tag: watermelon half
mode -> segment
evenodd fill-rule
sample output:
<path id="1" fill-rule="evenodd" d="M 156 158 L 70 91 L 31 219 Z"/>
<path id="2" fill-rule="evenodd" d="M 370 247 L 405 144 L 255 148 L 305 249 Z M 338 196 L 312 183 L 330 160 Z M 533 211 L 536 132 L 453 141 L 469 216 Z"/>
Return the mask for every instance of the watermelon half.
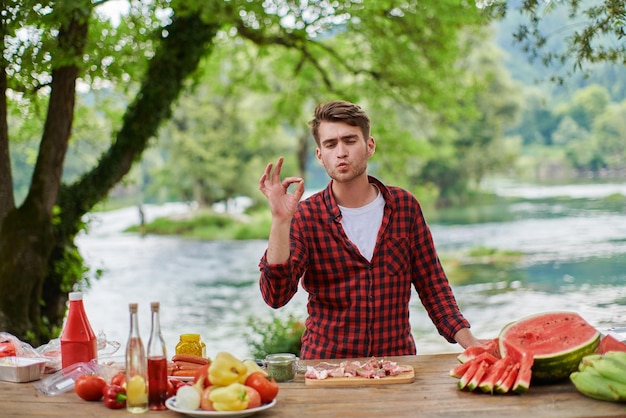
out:
<path id="1" fill-rule="evenodd" d="M 532 364 L 532 379 L 544 382 L 557 381 L 568 377 L 572 372 L 576 371 L 581 360 L 584 356 L 594 353 L 600 341 L 600 333 L 575 312 L 548 312 L 529 316 L 504 326 L 499 335 L 499 348 L 503 357 L 513 351 L 532 355 L 534 360 Z"/>

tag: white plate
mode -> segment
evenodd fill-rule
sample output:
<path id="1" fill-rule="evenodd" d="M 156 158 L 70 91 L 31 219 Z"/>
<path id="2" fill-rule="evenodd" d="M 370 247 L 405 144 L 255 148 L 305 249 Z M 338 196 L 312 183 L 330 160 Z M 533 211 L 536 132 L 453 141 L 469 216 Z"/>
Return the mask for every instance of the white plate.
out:
<path id="1" fill-rule="evenodd" d="M 178 408 L 175 403 L 176 397 L 174 396 L 167 399 L 165 403 L 168 409 L 180 413 L 193 417 L 237 417 L 237 418 L 250 416 L 256 413 L 273 407 L 276 403 L 275 398 L 271 403 L 255 408 L 237 411 L 205 411 L 200 409 L 196 410 L 191 410 Z"/>
<path id="2" fill-rule="evenodd" d="M 168 378 L 171 379 L 179 380 L 185 382 L 193 382 L 194 378 L 194 376 L 174 376 L 168 375 Z"/>

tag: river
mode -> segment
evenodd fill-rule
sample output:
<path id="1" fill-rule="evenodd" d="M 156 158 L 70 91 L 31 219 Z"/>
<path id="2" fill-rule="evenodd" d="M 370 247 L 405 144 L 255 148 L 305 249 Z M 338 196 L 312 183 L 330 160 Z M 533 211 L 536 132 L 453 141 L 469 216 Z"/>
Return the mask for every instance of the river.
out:
<path id="1" fill-rule="evenodd" d="M 532 200 L 552 196 L 589 197 L 591 202 L 613 193 L 626 194 L 626 184 L 556 187 L 505 184 L 498 186 L 498 193 L 509 196 L 521 196 L 528 199 L 503 209 L 503 220 L 466 224 L 450 222 L 430 223 L 439 253 L 452 253 L 479 246 L 524 252 L 523 260 L 515 268 L 483 270 L 469 281 L 452 285 L 458 302 L 478 338 L 493 338 L 506 323 L 524 316 L 544 311 L 563 310 L 575 311 L 601 330 L 626 325 L 626 207 L 606 209 L 601 202 L 584 208 Z M 86 310 L 94 330 L 104 332 L 108 339 L 125 344 L 129 327 L 128 302 L 139 302 L 140 332 L 147 344 L 150 328 L 150 301 L 161 301 L 161 326 L 169 353 L 173 353 L 180 333 L 199 333 L 206 344 L 209 357 L 219 351 L 228 351 L 243 358 L 250 356 L 246 338 L 248 317 L 269 318 L 273 311 L 280 315 L 293 314 L 302 319 L 305 315 L 306 294 L 301 290 L 285 308 L 275 311 L 265 305 L 258 290 L 258 261 L 265 249 L 266 241 L 220 241 L 210 242 L 159 236 L 144 236 L 122 232 L 126 226 L 139 223 L 138 208 L 128 208 L 93 215 L 89 233 L 79 236 L 77 242 L 86 262 L 94 269 L 103 269 L 103 276 L 83 290 Z M 459 347 L 440 338 L 415 293 L 411 303 L 411 321 L 419 353 L 459 352 Z M 144 207 L 147 222 L 162 215 L 189 211 L 183 203 Z"/>

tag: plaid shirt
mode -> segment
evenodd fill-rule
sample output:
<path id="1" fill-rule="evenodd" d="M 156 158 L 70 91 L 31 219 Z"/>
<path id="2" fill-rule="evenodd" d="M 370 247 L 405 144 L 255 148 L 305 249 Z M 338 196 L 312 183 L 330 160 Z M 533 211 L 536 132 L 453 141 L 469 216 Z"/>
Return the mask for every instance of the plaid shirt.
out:
<path id="1" fill-rule="evenodd" d="M 437 255 L 430 232 L 416 198 L 402 188 L 386 186 L 371 176 L 369 181 L 378 186 L 386 202 L 382 224 L 378 233 L 377 242 L 371 262 L 363 257 L 356 246 L 348 239 L 341 226 L 341 213 L 334 199 L 330 186 L 300 203 L 291 225 L 291 252 L 289 260 L 281 264 L 268 264 L 265 253 L 259 264 L 261 272 L 260 285 L 262 296 L 269 307 L 278 308 L 288 303 L 297 291 L 300 278 L 304 289 L 308 292 L 308 316 L 302 342 L 301 359 L 318 359 L 405 355 L 417 354 L 409 322 L 409 303 L 411 295 L 411 284 L 415 287 L 428 314 L 442 336 L 452 343 L 456 332 L 469 325 L 459 310 L 454 296 Z"/>

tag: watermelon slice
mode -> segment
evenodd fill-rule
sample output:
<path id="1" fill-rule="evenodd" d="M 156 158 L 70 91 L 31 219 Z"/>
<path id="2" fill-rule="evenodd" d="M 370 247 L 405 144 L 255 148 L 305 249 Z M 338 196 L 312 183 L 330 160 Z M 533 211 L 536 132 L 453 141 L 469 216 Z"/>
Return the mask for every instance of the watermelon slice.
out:
<path id="1" fill-rule="evenodd" d="M 533 357 L 531 378 L 546 382 L 555 381 L 567 378 L 573 371 L 577 370 L 579 363 L 584 356 L 595 352 L 600 340 L 600 333 L 575 312 L 547 312 L 526 317 L 505 326 L 501 331 L 499 337 L 499 348 L 503 357 L 510 354 L 513 348 L 519 353 L 525 353 Z M 519 383 L 524 387 L 530 382 L 523 381 Z"/>
<path id="2" fill-rule="evenodd" d="M 457 358 L 462 364 L 482 354 L 487 353 L 496 359 L 500 357 L 498 342 L 498 338 L 495 338 L 483 344 L 475 346 L 470 346 L 457 356 Z"/>
<path id="3" fill-rule="evenodd" d="M 490 366 L 490 364 L 485 361 L 480 361 L 478 368 L 472 377 L 468 382 L 467 387 L 470 391 L 474 391 L 478 387 L 480 382 L 482 381 L 483 377 Z"/>
<path id="4" fill-rule="evenodd" d="M 507 367 L 507 372 L 496 382 L 495 389 L 497 393 L 506 393 L 510 391 L 517 377 L 520 366 L 519 363 L 514 363 Z"/>
<path id="5" fill-rule="evenodd" d="M 502 376 L 507 370 L 508 366 L 512 365 L 512 361 L 510 357 L 505 357 L 500 359 L 490 367 L 483 377 L 478 387 L 484 392 L 493 394 L 495 387 L 496 383 Z"/>
<path id="6" fill-rule="evenodd" d="M 485 352 L 479 354 L 475 357 L 467 360 L 463 363 L 460 364 L 454 368 L 449 372 L 451 377 L 459 378 L 464 375 L 473 362 L 478 362 L 485 361 L 489 364 L 495 363 L 498 359 L 489 353 Z"/>
<path id="7" fill-rule="evenodd" d="M 479 367 L 482 362 L 478 361 L 471 361 L 469 367 L 466 371 L 460 378 L 458 382 L 458 389 L 461 390 L 465 389 L 474 375 L 477 371 Z"/>
<path id="8" fill-rule="evenodd" d="M 600 342 L 595 352 L 599 354 L 604 354 L 610 351 L 621 351 L 626 352 L 626 343 L 618 340 L 609 334 L 607 334 L 601 338 Z"/>
<path id="9" fill-rule="evenodd" d="M 522 352 L 518 348 L 506 341 L 504 341 L 503 345 L 506 349 L 507 357 L 510 357 L 513 361 L 519 365 L 519 368 L 517 376 L 511 388 L 515 392 L 519 394 L 526 392 L 529 389 L 532 375 L 532 368 L 534 360 L 533 355 L 526 352 Z"/>

